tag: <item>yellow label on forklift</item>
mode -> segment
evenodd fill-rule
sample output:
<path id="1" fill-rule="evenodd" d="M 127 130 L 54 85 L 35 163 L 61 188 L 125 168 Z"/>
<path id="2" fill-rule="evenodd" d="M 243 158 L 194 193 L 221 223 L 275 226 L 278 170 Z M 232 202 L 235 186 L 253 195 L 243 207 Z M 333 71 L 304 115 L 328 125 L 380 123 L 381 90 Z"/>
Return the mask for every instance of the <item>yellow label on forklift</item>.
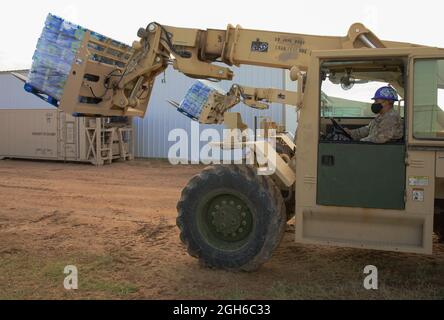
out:
<path id="1" fill-rule="evenodd" d="M 411 176 L 413 177 L 409 177 L 409 186 L 428 186 L 429 184 L 429 177 L 425 176 Z"/>

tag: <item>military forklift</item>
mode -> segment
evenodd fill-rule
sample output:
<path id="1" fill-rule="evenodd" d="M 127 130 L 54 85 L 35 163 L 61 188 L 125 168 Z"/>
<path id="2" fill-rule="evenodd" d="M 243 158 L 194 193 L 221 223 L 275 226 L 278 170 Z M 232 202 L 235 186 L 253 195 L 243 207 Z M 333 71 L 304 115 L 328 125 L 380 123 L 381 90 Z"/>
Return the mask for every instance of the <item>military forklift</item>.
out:
<path id="1" fill-rule="evenodd" d="M 232 80 L 233 73 L 229 66 L 254 65 L 287 70 L 295 89 L 253 88 L 235 84 L 223 99 L 212 99 L 204 107 L 198 121 L 205 124 L 224 124 L 231 130 L 246 129 L 239 114 L 229 112 L 232 107 L 241 102 L 250 107 L 264 109 L 272 102 L 295 107 L 298 115 L 298 127 L 295 141 L 282 134 L 276 147 L 256 148 L 266 156 L 276 157 L 274 174 L 270 175 L 258 174 L 258 165 L 211 165 L 192 179 L 183 191 L 177 206 L 180 237 L 190 255 L 198 259 L 206 266 L 231 270 L 254 271 L 269 259 L 281 240 L 288 220 L 295 218 L 295 240 L 299 243 L 426 254 L 432 254 L 434 230 L 440 239 L 444 236 L 441 214 L 444 206 L 444 49 L 382 40 L 360 23 L 353 24 L 345 37 L 330 37 L 244 29 L 230 24 L 226 30 L 181 28 L 152 23 L 138 31 L 138 40 L 133 43 L 130 58 L 108 57 L 120 63 L 107 64 L 91 59 L 91 55 L 106 55 L 106 50 L 97 50 L 88 31 L 73 63 L 59 106 L 63 111 L 79 115 L 124 116 L 144 117 L 156 77 L 170 65 L 187 76 L 198 79 Z M 405 132 L 402 139 L 381 144 L 368 143 L 350 140 L 346 130 L 368 125 L 375 115 L 371 114 L 369 102 L 376 87 L 389 85 L 398 91 L 401 100 L 394 106 L 404 123 Z M 109 43 L 105 49 L 121 50 Z M 256 141 L 240 141 L 251 146 Z"/>

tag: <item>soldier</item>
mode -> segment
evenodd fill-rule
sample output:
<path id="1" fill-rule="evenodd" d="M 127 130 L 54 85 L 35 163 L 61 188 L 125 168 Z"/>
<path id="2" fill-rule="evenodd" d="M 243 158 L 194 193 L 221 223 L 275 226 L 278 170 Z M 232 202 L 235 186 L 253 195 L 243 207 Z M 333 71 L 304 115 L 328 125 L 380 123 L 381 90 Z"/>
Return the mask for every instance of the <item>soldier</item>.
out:
<path id="1" fill-rule="evenodd" d="M 383 87 L 378 89 L 373 99 L 375 102 L 372 106 L 372 111 L 378 116 L 373 120 L 372 120 L 368 126 L 363 127 L 353 130 L 345 129 L 354 140 L 382 144 L 394 140 L 398 140 L 403 138 L 403 124 L 400 115 L 394 108 L 394 102 L 398 100 L 398 94 L 392 87 Z"/>

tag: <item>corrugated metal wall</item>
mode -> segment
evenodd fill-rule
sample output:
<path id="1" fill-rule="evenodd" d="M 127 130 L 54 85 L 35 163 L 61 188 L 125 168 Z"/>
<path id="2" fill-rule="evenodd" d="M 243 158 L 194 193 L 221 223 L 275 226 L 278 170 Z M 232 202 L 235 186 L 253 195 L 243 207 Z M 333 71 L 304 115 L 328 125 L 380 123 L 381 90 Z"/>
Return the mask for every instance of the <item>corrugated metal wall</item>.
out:
<path id="1" fill-rule="evenodd" d="M 22 82 L 11 75 L 6 73 L 0 73 L 0 109 L 7 109 L 11 108 L 18 109 L 55 109 L 54 107 L 44 101 L 33 95 L 26 92 L 23 87 L 23 82 Z"/>
<path id="2" fill-rule="evenodd" d="M 179 113 L 176 109 L 166 102 L 167 99 L 180 102 L 195 80 L 189 78 L 169 67 L 166 72 L 166 83 L 161 82 L 162 76 L 157 80 L 151 99 L 147 117 L 143 119 L 138 118 L 134 120 L 135 128 L 135 153 L 136 157 L 156 158 L 167 158 L 169 149 L 175 142 L 168 142 L 168 136 L 171 130 L 180 128 L 190 132 L 192 120 Z M 233 83 L 237 83 L 247 86 L 270 88 L 284 88 L 284 74 L 283 70 L 260 67 L 244 66 L 240 68 L 233 68 L 235 75 L 233 82 L 226 81 L 215 84 L 225 90 L 229 89 Z M 257 116 L 265 116 L 270 117 L 275 121 L 283 124 L 284 119 L 283 110 L 283 106 L 278 104 L 273 104 L 270 110 L 261 111 L 250 108 L 244 105 L 240 105 L 233 109 L 234 112 L 240 112 L 244 121 L 250 128 L 254 128 L 254 118 Z M 221 132 L 224 126 L 209 126 L 201 125 L 200 130 L 207 128 L 216 128 Z"/>

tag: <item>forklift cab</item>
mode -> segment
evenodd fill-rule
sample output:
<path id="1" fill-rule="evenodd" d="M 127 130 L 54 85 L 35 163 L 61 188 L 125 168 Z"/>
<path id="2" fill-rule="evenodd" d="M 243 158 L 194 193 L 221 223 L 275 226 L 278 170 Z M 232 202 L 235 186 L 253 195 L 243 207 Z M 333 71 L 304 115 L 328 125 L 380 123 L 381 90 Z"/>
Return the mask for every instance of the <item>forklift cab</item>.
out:
<path id="1" fill-rule="evenodd" d="M 405 206 L 405 140 L 402 139 L 381 144 L 377 144 L 353 140 L 343 128 L 354 129 L 368 125 L 377 116 L 371 112 L 372 99 L 377 89 L 388 84 L 394 87 L 403 97 L 404 91 L 406 60 L 399 59 L 393 59 L 346 61 L 324 61 L 321 66 L 320 127 L 318 158 L 318 174 L 317 205 L 404 210 Z M 402 101 L 394 107 L 404 122 L 404 106 Z"/>
<path id="2" fill-rule="evenodd" d="M 442 51 L 431 48 L 368 49 L 343 51 L 319 51 L 313 53 L 309 69 L 319 71 L 307 74 L 304 96 L 304 103 L 300 113 L 297 138 L 296 225 L 296 241 L 302 243 L 432 254 L 435 199 L 444 199 L 444 59 Z M 389 85 L 399 93 L 400 100 L 394 107 L 404 123 L 404 139 L 378 144 L 334 138 L 340 127 L 352 129 L 368 125 L 375 117 L 371 110 L 372 99 L 377 89 Z"/>

